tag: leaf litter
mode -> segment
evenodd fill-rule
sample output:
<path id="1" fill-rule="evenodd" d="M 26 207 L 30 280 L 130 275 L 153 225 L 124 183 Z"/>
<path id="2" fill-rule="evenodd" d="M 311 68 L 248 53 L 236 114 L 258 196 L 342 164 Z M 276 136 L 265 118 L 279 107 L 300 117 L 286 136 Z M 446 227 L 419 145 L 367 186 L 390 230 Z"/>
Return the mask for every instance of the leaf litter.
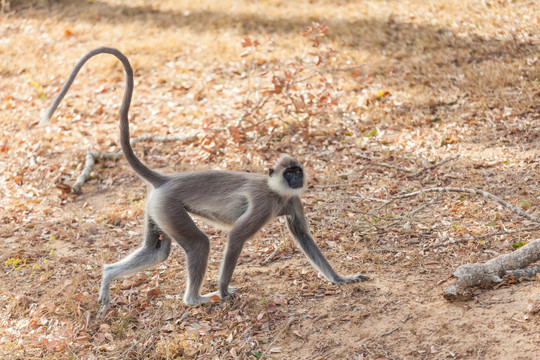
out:
<path id="1" fill-rule="evenodd" d="M 468 194 L 426 194 L 381 205 L 390 198 L 429 187 L 477 188 L 491 193 L 538 217 L 539 134 L 537 44 L 539 15 L 532 2 L 440 3 L 418 1 L 397 6 L 395 2 L 235 3 L 165 1 L 161 2 L 107 0 L 98 2 L 11 2 L 0 24 L 2 61 L 0 65 L 0 207 L 1 223 L 0 352 L 4 358 L 286 358 L 534 358 L 538 344 L 537 281 L 508 282 L 494 289 L 478 289 L 473 301 L 449 303 L 441 297 L 445 279 L 461 264 L 484 261 L 538 238 L 539 231 L 520 231 L 535 225 L 490 200 Z M 246 245 L 234 278 L 241 294 L 229 302 L 216 301 L 206 307 L 188 308 L 180 301 L 185 277 L 184 259 L 178 246 L 166 263 L 113 284 L 111 309 L 102 323 L 95 320 L 101 265 L 118 259 L 141 243 L 145 188 L 122 159 L 98 161 L 79 197 L 69 190 L 84 167 L 86 151 L 119 152 L 116 117 L 125 83 L 118 62 L 105 56 L 89 63 L 82 71 L 51 125 L 36 129 L 40 113 L 59 90 L 76 60 L 89 49 L 106 44 L 117 46 L 128 55 L 135 68 L 136 83 L 131 115 L 132 136 L 195 136 L 195 140 L 174 142 L 140 141 L 134 148 L 147 164 L 164 172 L 211 168 L 264 172 L 280 151 L 296 155 L 306 164 L 311 184 L 304 200 L 312 231 L 325 254 L 340 273 L 366 272 L 374 278 L 369 282 L 340 288 L 318 278 L 289 238 L 282 221 L 277 220 Z M 214 244 L 204 291 L 214 291 L 225 235 L 202 224 Z M 429 246 L 494 232 L 503 234 L 439 247 Z M 434 166 L 458 154 L 459 158 Z"/>

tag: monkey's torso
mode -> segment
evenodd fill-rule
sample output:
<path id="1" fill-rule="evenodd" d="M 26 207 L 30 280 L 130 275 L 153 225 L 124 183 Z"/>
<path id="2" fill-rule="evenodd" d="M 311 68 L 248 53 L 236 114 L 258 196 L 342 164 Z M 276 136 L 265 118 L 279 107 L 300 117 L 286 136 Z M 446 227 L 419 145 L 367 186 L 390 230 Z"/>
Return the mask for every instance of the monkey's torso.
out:
<path id="1" fill-rule="evenodd" d="M 266 217 L 270 219 L 283 212 L 288 200 L 273 192 L 268 185 L 268 176 L 251 173 L 214 170 L 187 172 L 168 176 L 168 181 L 152 191 L 149 196 L 147 208 L 151 213 L 155 211 L 164 212 L 175 212 L 170 203 L 181 207 L 190 213 L 222 228 L 228 229 L 234 224 L 245 214 L 249 212 L 258 212 L 260 217 Z"/>

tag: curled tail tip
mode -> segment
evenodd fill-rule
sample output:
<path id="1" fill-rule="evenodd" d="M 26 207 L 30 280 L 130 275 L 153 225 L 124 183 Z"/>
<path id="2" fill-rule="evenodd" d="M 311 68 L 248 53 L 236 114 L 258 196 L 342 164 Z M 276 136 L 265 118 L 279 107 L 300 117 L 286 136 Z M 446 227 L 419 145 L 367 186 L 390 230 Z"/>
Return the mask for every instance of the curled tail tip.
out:
<path id="1" fill-rule="evenodd" d="M 49 124 L 51 120 L 52 114 L 49 114 L 49 111 L 47 111 L 43 110 L 40 114 L 40 120 L 37 126 L 38 127 L 43 127 Z"/>

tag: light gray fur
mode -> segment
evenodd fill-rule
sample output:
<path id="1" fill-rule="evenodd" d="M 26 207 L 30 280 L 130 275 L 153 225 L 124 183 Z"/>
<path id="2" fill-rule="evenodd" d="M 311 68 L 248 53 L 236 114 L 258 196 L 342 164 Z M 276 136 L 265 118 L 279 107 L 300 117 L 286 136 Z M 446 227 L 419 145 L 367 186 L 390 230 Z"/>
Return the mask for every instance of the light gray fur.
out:
<path id="1" fill-rule="evenodd" d="M 342 278 L 332 268 L 310 235 L 300 198 L 306 186 L 306 180 L 301 163 L 288 156 L 282 156 L 275 165 L 270 175 L 210 170 L 166 175 L 155 172 L 142 163 L 134 154 L 129 141 L 128 113 L 133 90 L 133 71 L 127 58 L 117 49 L 103 47 L 92 51 L 79 60 L 60 93 L 44 116 L 44 121 L 49 121 L 83 64 L 96 54 L 105 53 L 114 55 L 122 62 L 127 76 L 125 93 L 120 111 L 120 143 L 126 159 L 135 172 L 150 185 L 148 195 L 145 218 L 145 233 L 142 246 L 119 262 L 104 265 L 99 301 L 102 305 L 98 316 L 105 314 L 110 301 L 110 284 L 115 279 L 147 268 L 165 260 L 170 252 L 172 238 L 185 250 L 187 265 L 187 282 L 183 301 L 191 306 L 207 302 L 212 295 L 217 295 L 226 300 L 237 290 L 229 285 L 241 251 L 246 241 L 254 235 L 267 223 L 277 216 L 286 216 L 289 230 L 312 265 L 330 281 L 337 284 L 368 280 L 367 276 L 360 274 Z M 206 271 L 210 247 L 209 239 L 195 224 L 189 214 L 196 216 L 230 230 L 220 269 L 217 292 L 204 295 L 200 292 Z M 294 189 L 289 187 L 283 173 L 290 168 L 301 168 L 301 188 Z"/>

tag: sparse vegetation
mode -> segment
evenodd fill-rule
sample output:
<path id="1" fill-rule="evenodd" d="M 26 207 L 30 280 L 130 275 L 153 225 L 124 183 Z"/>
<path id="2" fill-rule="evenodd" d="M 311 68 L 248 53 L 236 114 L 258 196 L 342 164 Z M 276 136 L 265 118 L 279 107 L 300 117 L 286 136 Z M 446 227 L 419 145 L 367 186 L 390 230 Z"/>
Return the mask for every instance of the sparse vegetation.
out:
<path id="1" fill-rule="evenodd" d="M 462 264 L 485 261 L 518 248 L 539 237 L 537 224 L 488 199 L 470 194 L 426 192 L 416 197 L 398 198 L 404 194 L 428 188 L 459 187 L 485 190 L 538 218 L 540 174 L 539 10 L 536 1 L 341 1 L 319 0 L 280 1 L 74 0 L 1 1 L 0 34 L 0 284 L 0 359 L 107 359 L 120 358 L 177 359 L 447 359 L 535 359 L 539 335 L 537 282 L 509 278 L 494 288 L 476 290 L 471 301 L 450 303 L 442 297 L 446 277 Z M 138 142 L 134 147 L 147 164 L 167 172 L 209 168 L 264 172 L 279 152 L 291 153 L 303 160 L 311 177 L 305 201 L 315 238 L 341 274 L 362 271 L 374 277 L 368 282 L 339 288 L 319 279 L 294 247 L 281 221 L 271 224 L 246 246 L 233 280 L 242 294 L 233 301 L 194 308 L 185 307 L 177 295 L 184 286 L 184 257 L 177 246 L 166 263 L 112 285 L 112 308 L 102 322 L 95 320 L 101 264 L 114 261 L 140 244 L 145 188 L 122 159 L 99 160 L 78 197 L 69 189 L 83 168 L 86 151 L 119 152 L 116 116 L 125 84 L 120 64 L 113 57 L 101 56 L 86 65 L 50 125 L 38 128 L 39 115 L 58 91 L 78 58 L 90 49 L 105 45 L 120 48 L 132 61 L 136 77 L 131 122 L 133 136 L 191 136 L 185 142 Z M 205 290 L 214 290 L 225 234 L 205 226 L 213 245 Z"/>

